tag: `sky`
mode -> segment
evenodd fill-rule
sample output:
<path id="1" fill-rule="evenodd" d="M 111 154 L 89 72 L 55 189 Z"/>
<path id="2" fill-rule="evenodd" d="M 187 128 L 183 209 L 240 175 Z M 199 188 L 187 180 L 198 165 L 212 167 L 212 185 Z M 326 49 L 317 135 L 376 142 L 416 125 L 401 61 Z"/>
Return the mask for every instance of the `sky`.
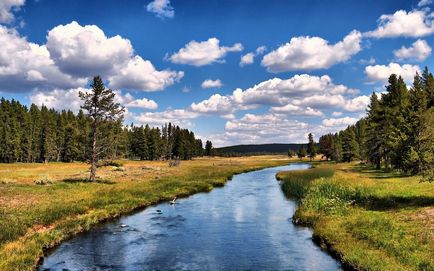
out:
<path id="1" fill-rule="evenodd" d="M 191 0 L 81 0 L 69 1 L 47 0 L 0 0 L 0 97 L 18 100 L 24 104 L 45 105 L 59 110 L 68 109 L 78 112 L 80 105 L 78 91 L 88 91 L 90 81 L 94 75 L 101 75 L 107 87 L 115 91 L 117 101 L 126 107 L 125 124 L 160 126 L 169 121 L 189 129 L 204 140 L 211 140 L 216 147 L 238 144 L 291 143 L 307 142 L 307 133 L 312 132 L 317 140 L 322 134 L 338 131 L 352 124 L 365 115 L 370 95 L 374 92 L 382 92 L 391 73 L 401 75 L 410 87 L 414 76 L 426 66 L 432 68 L 432 53 L 434 26 L 433 0 L 368 0 L 364 1 L 312 0 L 301 1 L 217 0 L 197 1 Z"/>

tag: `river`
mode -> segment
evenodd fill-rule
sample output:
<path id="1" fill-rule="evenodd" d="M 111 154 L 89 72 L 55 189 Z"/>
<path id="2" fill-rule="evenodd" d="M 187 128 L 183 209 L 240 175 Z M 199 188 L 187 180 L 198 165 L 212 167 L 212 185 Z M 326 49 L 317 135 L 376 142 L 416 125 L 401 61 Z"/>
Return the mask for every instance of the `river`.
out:
<path id="1" fill-rule="evenodd" d="M 308 164 L 291 164 L 287 166 L 270 168 L 236 175 L 224 187 L 215 189 L 209 193 L 199 193 L 184 199 L 179 199 L 176 204 L 162 203 L 139 212 L 99 226 L 70 240 L 64 242 L 45 258 L 39 270 L 169 270 L 339 270 L 339 263 L 313 243 L 311 229 L 296 226 L 290 221 L 297 204 L 284 196 L 275 177 L 276 173 L 283 170 L 294 170 L 308 168 Z"/>

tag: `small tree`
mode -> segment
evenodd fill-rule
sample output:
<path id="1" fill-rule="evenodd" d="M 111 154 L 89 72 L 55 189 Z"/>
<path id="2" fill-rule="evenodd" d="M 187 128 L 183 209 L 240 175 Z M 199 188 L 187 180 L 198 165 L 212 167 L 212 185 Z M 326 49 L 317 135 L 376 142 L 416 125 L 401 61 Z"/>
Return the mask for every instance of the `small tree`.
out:
<path id="1" fill-rule="evenodd" d="M 304 158 L 305 156 L 306 158 L 306 149 L 305 151 L 304 146 L 303 144 L 297 153 L 297 157 L 300 159 Z"/>
<path id="2" fill-rule="evenodd" d="M 312 133 L 309 133 L 308 137 L 307 154 L 311 162 L 314 159 L 316 155 L 316 149 L 315 144 Z"/>
<path id="3" fill-rule="evenodd" d="M 206 140 L 205 149 L 205 154 L 206 156 L 210 156 L 212 155 L 213 145 L 212 147 L 212 142 L 208 140 L 207 142 Z"/>
<path id="4" fill-rule="evenodd" d="M 119 103 L 115 103 L 114 100 L 115 95 L 111 89 L 106 89 L 100 76 L 93 77 L 93 83 L 91 84 L 92 90 L 89 92 L 80 92 L 79 96 L 83 102 L 82 109 L 84 109 L 91 120 L 92 147 L 90 161 L 90 174 L 89 181 L 95 181 L 97 164 L 99 157 L 105 150 L 108 144 L 101 145 L 98 139 L 99 134 L 99 129 L 102 123 L 109 121 L 117 121 L 122 117 L 125 110 Z"/>
<path id="5" fill-rule="evenodd" d="M 291 158 L 295 156 L 295 152 L 291 149 L 289 149 L 287 154 L 289 158 Z"/>

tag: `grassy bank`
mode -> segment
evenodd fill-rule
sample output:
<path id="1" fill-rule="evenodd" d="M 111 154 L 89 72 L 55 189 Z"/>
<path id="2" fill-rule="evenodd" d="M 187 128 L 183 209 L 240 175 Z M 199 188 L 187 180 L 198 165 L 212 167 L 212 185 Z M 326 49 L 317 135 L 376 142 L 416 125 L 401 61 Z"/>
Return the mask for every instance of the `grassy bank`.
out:
<path id="1" fill-rule="evenodd" d="M 283 172 L 278 174 L 278 178 L 282 180 L 282 187 L 290 197 L 297 197 L 300 201 L 300 205 L 294 216 L 295 222 L 312 226 L 314 230 L 314 238 L 341 259 L 344 264 L 358 270 L 434 270 L 434 183 L 420 183 L 420 177 L 407 177 L 394 173 L 381 172 L 353 164 L 324 164 L 317 165 L 314 169 L 295 172 Z"/>
<path id="2" fill-rule="evenodd" d="M 78 233 L 89 229 L 96 224 L 157 202 L 204 191 L 209 191 L 215 186 L 222 186 L 234 174 L 266 167 L 282 165 L 289 162 L 285 156 L 260 156 L 258 157 L 232 158 L 206 158 L 182 162 L 178 167 L 169 167 L 168 162 L 123 161 L 123 166 L 119 167 L 106 166 L 99 169 L 99 177 L 106 181 L 97 183 L 86 183 L 77 181 L 87 176 L 88 165 L 81 163 L 19 164 L 0 164 L 0 270 L 33 270 L 45 250 Z"/>

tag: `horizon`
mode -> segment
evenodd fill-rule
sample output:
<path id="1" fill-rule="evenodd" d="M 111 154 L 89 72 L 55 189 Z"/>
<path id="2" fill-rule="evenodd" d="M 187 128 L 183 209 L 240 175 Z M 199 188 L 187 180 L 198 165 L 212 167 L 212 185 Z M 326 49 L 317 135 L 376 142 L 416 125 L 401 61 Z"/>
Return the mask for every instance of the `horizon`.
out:
<path id="1" fill-rule="evenodd" d="M 67 109 L 77 112 L 80 105 L 78 91 L 88 89 L 91 78 L 99 73 L 105 81 L 106 86 L 116 91 L 118 101 L 126 107 L 125 124 L 160 126 L 170 122 L 193 131 L 204 140 L 211 140 L 216 147 L 227 147 L 237 145 L 288 144 L 306 144 L 308 133 L 313 133 L 317 142 L 319 136 L 344 129 L 364 116 L 372 92 L 382 93 L 390 74 L 395 73 L 403 77 L 407 86 L 411 85 L 416 72 L 421 72 L 425 66 L 432 67 L 432 49 L 434 26 L 431 0 L 411 1 L 332 1 L 325 3 L 321 1 L 270 1 L 265 4 L 255 0 L 242 3 L 227 1 L 205 1 L 133 0 L 126 5 L 116 1 L 85 1 L 63 2 L 51 0 L 2 0 L 0 4 L 0 41 L 6 45 L 0 53 L 0 96 L 17 100 L 26 105 L 33 103 L 58 110 Z M 62 16 L 51 16 L 54 12 Z"/>

